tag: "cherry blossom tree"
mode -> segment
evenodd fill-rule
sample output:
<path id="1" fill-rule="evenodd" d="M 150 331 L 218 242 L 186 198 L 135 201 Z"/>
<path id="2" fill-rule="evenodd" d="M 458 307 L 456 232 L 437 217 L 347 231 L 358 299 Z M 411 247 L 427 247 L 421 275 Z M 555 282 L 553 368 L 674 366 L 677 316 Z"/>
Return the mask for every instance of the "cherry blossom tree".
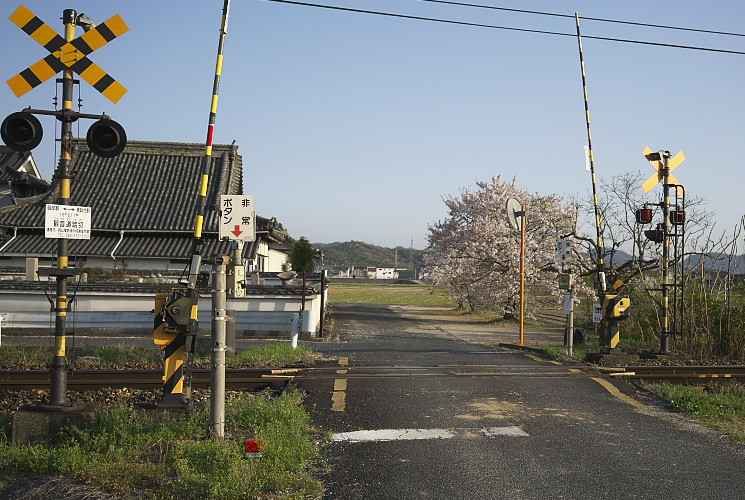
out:
<path id="1" fill-rule="evenodd" d="M 538 297 L 542 295 L 558 299 L 557 269 L 553 264 L 557 241 L 561 236 L 574 232 L 575 211 L 557 195 L 544 196 L 533 194 L 519 188 L 515 178 L 509 184 L 497 176 L 489 182 L 478 182 L 475 190 L 462 190 L 459 196 L 451 196 L 443 198 L 449 212 L 446 219 L 432 224 L 428 228 L 428 248 L 425 272 L 434 283 L 445 288 L 461 308 L 471 311 L 494 310 L 510 315 L 517 315 L 519 308 L 520 276 L 520 233 L 509 225 L 505 203 L 510 198 L 516 198 L 527 210 L 526 239 L 526 285 L 531 287 L 533 293 L 527 293 L 526 316 L 532 316 L 538 306 Z"/>

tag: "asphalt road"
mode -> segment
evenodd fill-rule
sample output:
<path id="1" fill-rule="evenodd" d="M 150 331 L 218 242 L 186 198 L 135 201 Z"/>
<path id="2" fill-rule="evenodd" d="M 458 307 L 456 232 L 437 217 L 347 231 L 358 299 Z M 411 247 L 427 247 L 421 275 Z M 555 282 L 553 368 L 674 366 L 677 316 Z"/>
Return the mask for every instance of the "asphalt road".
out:
<path id="1" fill-rule="evenodd" d="M 306 403 L 317 427 L 331 436 L 324 449 L 329 468 L 323 475 L 328 499 L 411 499 L 418 498 L 501 499 L 596 498 L 611 499 L 745 499 L 745 446 L 664 410 L 660 400 L 615 380 L 612 385 L 597 374 L 577 373 L 519 352 L 475 343 L 463 335 L 453 335 L 445 320 L 418 318 L 395 307 L 334 304 L 333 323 L 339 342 L 314 343 L 310 347 L 339 358 L 336 366 L 300 381 L 300 387 L 308 392 Z M 370 368 L 395 365 L 397 369 Z"/>

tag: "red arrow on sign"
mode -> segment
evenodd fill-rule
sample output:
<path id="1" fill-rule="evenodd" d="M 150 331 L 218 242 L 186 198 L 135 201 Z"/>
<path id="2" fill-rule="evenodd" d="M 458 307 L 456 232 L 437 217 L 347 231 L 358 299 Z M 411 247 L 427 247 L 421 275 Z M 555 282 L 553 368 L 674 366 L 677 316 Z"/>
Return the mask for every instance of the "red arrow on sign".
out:
<path id="1" fill-rule="evenodd" d="M 241 235 L 243 231 L 241 231 L 240 226 L 241 225 L 236 225 L 234 230 L 232 231 L 231 232 L 237 237 Z"/>

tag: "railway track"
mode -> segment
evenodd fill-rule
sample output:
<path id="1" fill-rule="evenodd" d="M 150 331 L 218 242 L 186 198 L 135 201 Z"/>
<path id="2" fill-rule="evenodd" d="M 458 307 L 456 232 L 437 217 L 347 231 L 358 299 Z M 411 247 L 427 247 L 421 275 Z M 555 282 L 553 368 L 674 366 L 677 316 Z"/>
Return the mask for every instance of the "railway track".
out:
<path id="1" fill-rule="evenodd" d="M 163 386 L 163 371 L 158 369 L 135 369 L 131 370 L 75 370 L 68 373 L 67 385 L 69 389 L 83 390 L 107 387 L 120 388 L 124 387 L 140 389 L 156 389 Z M 297 374 L 298 369 L 263 369 L 230 368 L 226 370 L 226 388 L 258 388 L 274 382 L 285 381 Z M 0 389 L 13 390 L 48 388 L 51 383 L 49 370 L 0 370 Z M 193 369 L 192 374 L 192 388 L 210 388 L 210 369 Z"/>
<path id="2" fill-rule="evenodd" d="M 717 365 L 715 366 L 628 366 L 615 369 L 610 368 L 602 370 L 612 376 L 624 378 L 630 380 L 667 381 L 675 383 L 713 383 L 725 381 L 732 381 L 745 382 L 745 365 Z"/>
<path id="3" fill-rule="evenodd" d="M 344 368 L 344 379 L 362 379 L 412 377 L 516 377 L 533 378 L 586 376 L 597 372 L 598 368 L 572 367 L 553 365 L 442 365 L 438 366 L 361 366 Z M 745 365 L 725 365 L 721 366 L 630 366 L 615 368 L 599 368 L 600 372 L 608 376 L 631 380 L 668 381 L 676 383 L 706 383 L 730 381 L 745 382 Z M 107 387 L 117 388 L 156 389 L 163 385 L 162 371 L 155 369 L 135 369 L 131 370 L 73 370 L 68 375 L 68 389 L 83 390 Z M 226 368 L 226 387 L 233 389 L 241 388 L 246 389 L 262 387 L 272 383 L 283 382 L 299 377 L 306 379 L 334 379 L 339 377 L 339 367 L 315 367 L 309 368 L 264 369 L 236 368 Z M 44 389 L 50 386 L 50 372 L 46 370 L 0 370 L 0 390 Z M 210 388 L 210 369 L 193 369 L 192 388 Z"/>

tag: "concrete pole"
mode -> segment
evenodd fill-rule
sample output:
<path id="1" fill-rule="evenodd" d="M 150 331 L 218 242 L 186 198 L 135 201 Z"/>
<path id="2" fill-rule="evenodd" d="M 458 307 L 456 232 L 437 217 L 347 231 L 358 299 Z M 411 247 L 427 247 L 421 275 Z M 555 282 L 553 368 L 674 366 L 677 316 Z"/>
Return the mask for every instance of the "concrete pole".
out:
<path id="1" fill-rule="evenodd" d="M 573 316 L 574 302 L 574 285 L 570 283 L 570 288 L 568 292 L 569 298 L 569 311 L 567 315 L 567 334 L 566 355 L 571 357 L 573 353 L 573 331 L 574 329 L 573 324 L 574 320 Z"/>
<path id="2" fill-rule="evenodd" d="M 327 271 L 322 269 L 321 273 L 320 312 L 321 310 L 320 323 L 320 337 L 324 337 L 325 315 L 326 304 L 325 300 L 326 296 Z"/>
<path id="3" fill-rule="evenodd" d="M 213 265 L 212 322 L 211 342 L 212 346 L 211 361 L 211 372 L 210 423 L 210 437 L 218 439 L 224 439 L 225 427 L 225 365 L 226 343 L 226 306 L 227 302 L 226 291 L 226 264 L 230 259 L 226 256 L 217 256 Z"/>

